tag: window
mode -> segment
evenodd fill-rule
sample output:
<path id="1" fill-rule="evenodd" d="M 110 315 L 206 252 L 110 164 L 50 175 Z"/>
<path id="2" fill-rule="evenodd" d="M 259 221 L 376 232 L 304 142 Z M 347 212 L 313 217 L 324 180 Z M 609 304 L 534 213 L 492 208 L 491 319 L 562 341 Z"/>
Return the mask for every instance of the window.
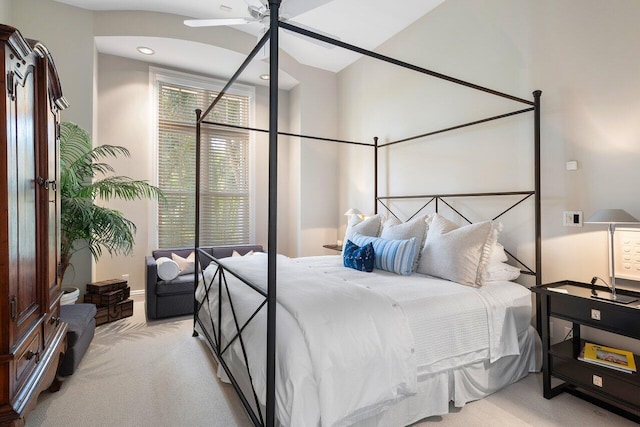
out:
<path id="1" fill-rule="evenodd" d="M 156 74 L 157 106 L 157 133 L 158 185 L 166 195 L 166 202 L 158 205 L 158 247 L 163 248 L 194 246 L 195 238 L 195 186 L 196 170 L 195 163 L 196 147 L 195 109 L 206 110 L 219 92 L 210 86 L 196 85 Z M 251 242 L 250 152 L 250 136 L 249 131 L 203 125 L 201 129 L 201 158 L 200 245 L 239 244 Z M 211 121 L 249 127 L 253 95 L 249 93 L 227 93 L 206 118 Z"/>

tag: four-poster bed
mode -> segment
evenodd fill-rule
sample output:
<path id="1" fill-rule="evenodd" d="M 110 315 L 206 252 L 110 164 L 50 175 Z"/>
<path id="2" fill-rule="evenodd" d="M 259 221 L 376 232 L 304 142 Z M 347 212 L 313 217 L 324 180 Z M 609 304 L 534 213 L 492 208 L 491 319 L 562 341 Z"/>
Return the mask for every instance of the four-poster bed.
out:
<path id="1" fill-rule="evenodd" d="M 479 291 L 446 285 L 439 293 L 459 301 L 470 299 L 468 316 L 490 317 L 489 321 L 470 323 L 469 327 L 479 325 L 490 332 L 479 348 L 464 348 L 475 358 L 446 366 L 456 378 L 428 371 L 430 365 L 423 365 L 427 379 L 420 383 L 398 367 L 412 364 L 432 343 L 419 348 L 412 343 L 420 337 L 402 337 L 415 333 L 416 327 L 409 325 L 417 315 L 408 312 L 412 301 L 385 290 L 386 282 L 351 275 L 341 270 L 329 259 L 290 260 L 277 255 L 277 181 L 278 135 L 299 137 L 305 139 L 371 147 L 374 154 L 374 203 L 376 214 L 380 204 L 395 217 L 388 204 L 394 200 L 419 199 L 427 200 L 417 213 L 433 202 L 437 213 L 441 202 L 467 222 L 472 223 L 446 200 L 459 197 L 489 197 L 516 196 L 519 200 L 494 218 L 498 218 L 533 196 L 535 216 L 535 268 L 530 268 L 510 254 L 539 285 L 541 281 L 540 177 L 540 91 L 535 91 L 533 102 L 447 76 L 312 32 L 278 20 L 279 0 L 270 0 L 270 29 L 261 39 L 207 110 L 196 112 L 196 224 L 199 224 L 201 126 L 232 126 L 205 120 L 208 114 L 268 41 L 270 51 L 270 88 L 269 129 L 243 128 L 269 134 L 268 253 L 251 260 L 241 259 L 221 261 L 210 256 L 213 267 L 202 269 L 194 300 L 194 336 L 204 335 L 226 377 L 234 387 L 254 424 L 270 426 L 305 419 L 306 414 L 290 414 L 286 410 L 313 413 L 310 419 L 323 425 L 378 424 L 388 423 L 384 412 L 391 414 L 401 406 L 414 417 L 426 414 L 415 408 L 434 387 L 440 395 L 432 398 L 438 402 L 429 413 L 441 413 L 451 398 L 462 403 L 479 398 L 497 389 L 489 387 L 479 391 L 460 378 L 493 378 L 506 372 L 504 382 L 498 381 L 499 388 L 522 377 L 530 368 L 536 337 L 530 326 L 530 294 L 525 288 L 506 284 Z M 282 132 L 278 128 L 278 32 L 280 28 L 407 69 L 527 105 L 525 109 L 381 144 L 374 138 L 373 144 Z M 378 150 L 412 140 L 529 112 L 534 112 L 534 190 L 528 191 L 414 195 L 405 196 L 378 195 Z M 300 293 L 313 294 L 313 300 L 321 307 L 324 296 L 315 293 L 317 288 L 330 288 L 342 293 L 339 283 L 357 281 L 359 286 L 350 287 L 351 303 L 357 301 L 359 310 L 348 309 L 348 304 L 333 300 L 329 304 L 347 309 L 330 311 L 336 318 L 347 312 L 377 310 L 368 320 L 376 323 L 382 345 L 381 353 L 361 354 L 379 375 L 389 382 L 389 390 L 383 390 L 368 401 L 341 408 L 341 401 L 326 403 L 327 381 L 337 388 L 342 376 L 336 374 L 353 368 L 341 367 L 339 359 L 326 364 L 318 350 L 331 344 L 314 342 L 310 335 L 328 333 L 314 325 L 326 321 Z M 299 390 L 310 390 L 309 383 L 293 385 L 288 389 L 276 380 L 295 383 L 299 372 L 284 360 L 304 359 L 303 366 L 310 365 L 309 381 L 313 383 L 311 394 L 318 399 L 303 395 L 302 409 L 296 406 L 276 408 L 276 399 L 295 399 Z M 494 337 L 491 331 L 499 328 L 503 318 L 509 318 L 513 328 L 511 342 L 493 342 L 487 350 L 481 346 L 501 336 L 497 331 Z M 360 321 L 357 314 L 340 319 L 356 332 Z M 309 348 L 303 351 L 283 346 L 282 340 L 299 341 Z M 426 277 L 409 276 L 402 286 L 416 293 L 416 281 Z M 369 385 L 370 378 L 355 378 L 339 386 L 347 389 L 360 381 Z M 308 273 L 312 267 L 325 273 L 320 279 L 312 278 Z M 355 341 L 352 351 L 358 353 L 359 345 L 369 348 L 370 341 Z M 460 395 L 450 396 L 449 384 L 456 381 Z M 232 372 L 239 366 L 246 370 L 241 378 Z M 239 292 L 236 284 L 248 289 L 251 296 Z M 278 286 L 284 285 L 282 298 L 276 298 Z M 259 362 L 254 361 L 248 349 L 258 353 Z M 399 302 L 388 307 L 384 302 L 395 298 Z M 197 227 L 195 247 L 199 247 L 200 231 Z M 441 283 L 433 282 L 431 289 L 440 289 Z M 266 328 L 266 338 L 260 334 L 261 328 Z M 349 346 L 348 340 L 342 340 L 340 345 Z M 433 303 L 443 305 L 443 298 Z M 499 297 L 490 294 L 503 292 Z"/>

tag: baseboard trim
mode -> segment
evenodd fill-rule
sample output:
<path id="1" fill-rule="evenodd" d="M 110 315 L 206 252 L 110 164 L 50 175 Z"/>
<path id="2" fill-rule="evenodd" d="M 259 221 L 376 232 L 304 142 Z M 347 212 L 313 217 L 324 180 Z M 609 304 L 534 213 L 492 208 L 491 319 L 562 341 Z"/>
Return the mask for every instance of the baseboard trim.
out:
<path id="1" fill-rule="evenodd" d="M 145 296 L 145 290 L 131 290 L 130 293 L 131 296 L 136 296 L 140 295 L 141 296 Z"/>

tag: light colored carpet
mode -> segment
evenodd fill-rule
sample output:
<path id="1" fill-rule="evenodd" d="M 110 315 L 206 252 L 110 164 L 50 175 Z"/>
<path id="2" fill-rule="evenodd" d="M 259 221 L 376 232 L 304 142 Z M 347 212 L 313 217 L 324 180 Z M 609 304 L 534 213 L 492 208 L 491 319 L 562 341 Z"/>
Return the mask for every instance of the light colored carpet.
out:
<path id="1" fill-rule="evenodd" d="M 27 419 L 26 426 L 66 427 L 103 426 L 143 427 L 184 426 L 250 426 L 249 420 L 231 386 L 219 383 L 215 374 L 215 364 L 202 340 L 192 337 L 193 317 L 185 317 L 163 321 L 146 322 L 143 301 L 134 301 L 134 316 L 97 327 L 94 339 L 75 373 L 67 378 L 58 393 L 42 392 L 37 406 Z"/>
<path id="2" fill-rule="evenodd" d="M 44 426 L 48 427 L 139 426 L 148 427 L 199 426 L 251 426 L 250 422 L 231 386 L 221 383 L 215 374 L 215 364 L 202 340 L 192 337 L 192 318 L 188 317 L 146 323 L 143 300 L 134 303 L 134 316 L 96 328 L 95 338 L 75 373 L 66 379 L 59 393 L 43 392 L 37 406 L 27 419 L 26 427 Z M 474 426 L 632 426 L 636 424 L 568 394 L 562 394 L 551 400 L 542 398 L 542 374 L 531 374 L 524 379 L 482 400 L 468 404 L 463 408 L 452 408 L 452 413 L 423 420 L 413 426 L 425 427 Z"/>

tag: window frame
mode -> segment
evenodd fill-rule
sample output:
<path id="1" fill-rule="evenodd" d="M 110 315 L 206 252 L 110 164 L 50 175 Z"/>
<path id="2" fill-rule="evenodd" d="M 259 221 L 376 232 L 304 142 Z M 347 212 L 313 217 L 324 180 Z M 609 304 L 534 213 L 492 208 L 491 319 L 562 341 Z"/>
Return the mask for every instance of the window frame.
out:
<path id="1" fill-rule="evenodd" d="M 159 129 L 158 117 L 159 113 L 159 82 L 190 87 L 197 89 L 219 92 L 224 88 L 226 81 L 214 78 L 151 66 L 149 70 L 149 80 L 151 111 L 150 123 L 152 123 L 150 137 L 152 150 L 151 163 L 151 168 L 154 185 L 159 186 L 159 172 L 158 168 L 159 154 L 159 143 L 158 139 Z M 249 131 L 249 211 L 249 243 L 255 242 L 256 230 L 256 165 L 255 132 Z M 225 91 L 232 95 L 244 96 L 248 98 L 248 111 L 249 127 L 255 127 L 256 87 L 237 83 Z M 148 240 L 150 247 L 159 248 L 159 225 L 158 221 L 159 209 L 158 203 L 156 201 L 149 213 L 148 222 L 151 226 L 149 230 Z"/>

